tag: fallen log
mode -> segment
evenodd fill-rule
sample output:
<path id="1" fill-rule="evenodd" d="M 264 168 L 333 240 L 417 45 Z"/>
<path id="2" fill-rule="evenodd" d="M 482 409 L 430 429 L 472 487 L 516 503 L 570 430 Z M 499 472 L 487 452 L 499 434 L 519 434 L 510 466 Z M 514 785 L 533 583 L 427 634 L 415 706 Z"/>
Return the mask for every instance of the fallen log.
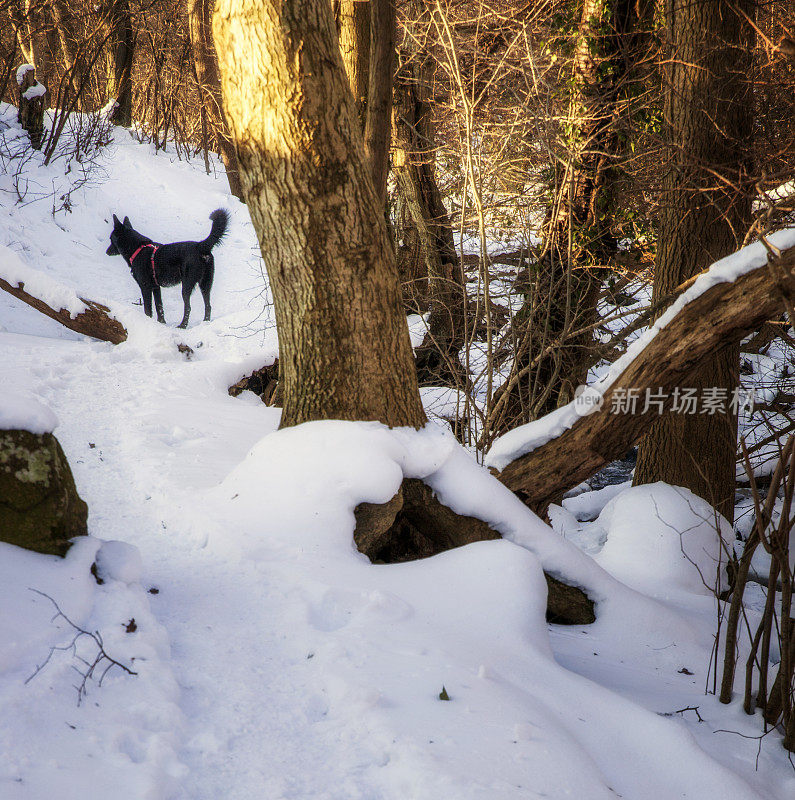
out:
<path id="1" fill-rule="evenodd" d="M 356 525 L 354 539 L 358 549 L 375 563 L 395 563 L 430 557 L 453 548 L 476 542 L 502 538 L 485 520 L 459 514 L 443 504 L 428 485 L 417 479 L 404 479 L 398 493 L 385 504 L 360 503 L 355 510 Z M 548 591 L 547 602 L 547 620 L 559 624 L 583 625 L 592 623 L 596 619 L 594 602 L 583 589 L 568 584 L 545 572 Z"/>
<path id="2" fill-rule="evenodd" d="M 794 231 L 782 231 L 769 239 L 783 249 L 769 256 L 759 242 L 717 263 L 695 281 L 690 281 L 676 303 L 655 323 L 648 336 L 629 349 L 606 380 L 594 386 L 594 410 L 582 416 L 583 404 L 578 400 L 544 418 L 512 431 L 495 441 L 485 461 L 500 480 L 537 513 L 544 515 L 549 504 L 614 460 L 622 458 L 661 413 L 670 413 L 673 390 L 685 386 L 696 374 L 704 358 L 730 346 L 786 310 L 792 314 L 795 297 L 795 239 Z M 635 413 L 615 413 L 634 394 L 639 399 Z M 656 403 L 644 409 L 647 391 L 667 398 L 662 405 Z"/>
<path id="3" fill-rule="evenodd" d="M 74 316 L 66 309 L 55 310 L 42 300 L 26 292 L 24 288 L 25 284 L 20 281 L 16 287 L 0 276 L 0 288 L 68 328 L 78 333 L 115 344 L 119 344 L 127 339 L 127 331 L 121 323 L 110 315 L 110 309 L 100 303 L 82 298 L 78 298 L 85 306 L 85 311 L 79 313 Z"/>

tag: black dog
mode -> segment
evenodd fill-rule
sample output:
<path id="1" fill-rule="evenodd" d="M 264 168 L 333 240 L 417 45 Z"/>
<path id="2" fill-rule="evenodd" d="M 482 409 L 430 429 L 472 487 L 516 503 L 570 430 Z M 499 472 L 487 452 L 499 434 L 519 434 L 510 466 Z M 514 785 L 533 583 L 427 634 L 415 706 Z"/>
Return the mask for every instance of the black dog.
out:
<path id="1" fill-rule="evenodd" d="M 212 226 L 209 236 L 201 242 L 186 241 L 163 245 L 155 243 L 133 229 L 127 216 L 122 223 L 113 214 L 114 228 L 110 236 L 111 243 L 106 252 L 109 255 L 122 255 L 140 288 L 146 315 L 152 317 L 152 298 L 153 294 L 158 321 L 165 324 L 160 286 L 173 286 L 181 282 L 184 307 L 184 316 L 178 328 L 187 328 L 190 312 L 190 296 L 197 283 L 204 299 L 205 309 L 204 321 L 209 321 L 211 313 L 210 294 L 214 276 L 214 258 L 211 251 L 222 239 L 227 231 L 229 216 L 225 210 L 219 209 L 211 213 Z"/>

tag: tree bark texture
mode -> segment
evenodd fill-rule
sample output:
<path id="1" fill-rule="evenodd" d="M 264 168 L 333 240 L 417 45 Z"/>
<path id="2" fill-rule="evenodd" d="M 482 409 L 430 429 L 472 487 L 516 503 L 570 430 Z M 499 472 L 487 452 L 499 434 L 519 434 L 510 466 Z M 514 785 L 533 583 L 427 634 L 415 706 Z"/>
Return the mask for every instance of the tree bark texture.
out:
<path id="1" fill-rule="evenodd" d="M 28 68 L 22 77 L 19 87 L 18 123 L 28 132 L 33 149 L 41 150 L 44 134 L 44 114 L 46 103 L 46 92 L 35 91 L 31 97 L 28 90 L 42 86 L 37 82 L 35 70 Z"/>
<path id="2" fill-rule="evenodd" d="M 362 131 L 364 130 L 367 112 L 370 69 L 371 11 L 371 0 L 340 0 L 338 10 L 339 46 Z"/>
<path id="3" fill-rule="evenodd" d="M 393 426 L 425 424 L 393 254 L 382 211 L 375 194 L 363 146 L 361 128 L 340 55 L 331 6 L 326 0 L 221 0 L 216 6 L 214 25 L 224 101 L 237 151 L 245 196 L 257 231 L 274 298 L 279 335 L 280 369 L 284 392 L 282 427 L 319 419 L 377 420 Z"/>
<path id="4" fill-rule="evenodd" d="M 606 393 L 600 410 L 578 419 L 574 425 L 560 435 L 508 464 L 498 475 L 499 479 L 522 498 L 534 510 L 542 516 L 550 502 L 558 502 L 563 493 L 594 474 L 611 461 L 621 458 L 650 426 L 659 424 L 657 410 L 653 406 L 645 413 L 641 413 L 646 388 L 656 393 L 661 390 L 670 398 L 675 387 L 693 386 L 693 377 L 701 373 L 704 361 L 725 350 L 734 350 L 737 342 L 795 301 L 795 248 L 790 248 L 779 259 L 744 275 L 733 282 L 717 284 L 689 303 L 662 329 L 618 377 Z M 637 413 L 614 413 L 613 403 L 618 391 L 635 389 L 639 398 Z"/>
<path id="5" fill-rule="evenodd" d="M 365 148 L 371 163 L 373 181 L 377 196 L 382 207 L 386 206 L 391 130 L 391 116 L 395 61 L 396 17 L 392 0 L 370 0 L 369 4 L 371 8 L 369 58 L 369 73 L 368 94 L 364 132 Z"/>
<path id="6" fill-rule="evenodd" d="M 751 77 L 753 30 L 746 20 L 755 14 L 752 0 L 742 0 L 734 5 L 714 0 L 671 0 L 666 7 L 671 57 L 665 67 L 666 91 L 663 131 L 668 138 L 667 156 L 668 172 L 664 179 L 665 200 L 660 221 L 653 301 L 736 248 L 750 225 L 749 157 L 753 99 Z M 678 415 L 655 422 L 641 443 L 634 481 L 636 485 L 660 480 L 687 487 L 717 508 L 729 521 L 733 520 L 737 427 L 736 412 L 713 415 Z M 739 383 L 739 348 L 738 344 L 703 362 L 697 379 L 691 384 L 697 388 L 717 387 L 732 391 Z"/>
<path id="7" fill-rule="evenodd" d="M 58 36 L 61 48 L 61 56 L 66 70 L 74 70 L 76 63 L 76 34 L 73 16 L 64 0 L 52 0 L 52 11 L 54 23 Z"/>
<path id="8" fill-rule="evenodd" d="M 244 199 L 236 153 L 229 131 L 223 110 L 219 73 L 212 41 L 212 30 L 211 21 L 213 0 L 188 0 L 187 7 L 189 31 L 193 53 L 195 71 L 201 97 L 202 113 L 210 119 L 215 132 L 222 160 L 224 164 L 231 193 L 240 200 Z"/>

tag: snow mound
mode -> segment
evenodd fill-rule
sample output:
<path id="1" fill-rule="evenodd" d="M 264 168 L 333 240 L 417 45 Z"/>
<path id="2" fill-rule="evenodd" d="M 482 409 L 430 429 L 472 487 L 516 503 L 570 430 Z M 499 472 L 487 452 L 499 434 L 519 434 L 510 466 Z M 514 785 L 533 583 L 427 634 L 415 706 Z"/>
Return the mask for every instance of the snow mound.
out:
<path id="1" fill-rule="evenodd" d="M 680 591 L 711 595 L 718 588 L 725 587 L 725 568 L 733 537 L 732 527 L 709 504 L 685 488 L 660 483 L 627 488 L 608 503 L 595 523 L 607 532 L 606 541 L 596 560 L 605 569 L 628 586 L 656 597 L 667 596 Z"/>
<path id="2" fill-rule="evenodd" d="M 97 576 L 104 581 L 116 580 L 126 584 L 140 583 L 143 571 L 143 565 L 140 552 L 137 547 L 121 541 L 107 541 L 102 544 L 96 555 L 96 566 Z"/>
<path id="3" fill-rule="evenodd" d="M 77 800 L 87 797 L 172 798 L 185 769 L 175 756 L 180 740 L 179 690 L 170 665 L 170 651 L 167 635 L 150 610 L 148 596 L 140 585 L 115 582 L 98 586 L 90 569 L 96 555 L 109 545 L 91 537 L 78 537 L 64 559 L 34 553 L 0 542 L 0 641 L 0 704 L 4 710 L 0 719 L 0 794 L 3 800 L 38 800 L 49 797 Z M 108 655 L 129 669 L 131 673 L 101 657 L 100 644 Z"/>

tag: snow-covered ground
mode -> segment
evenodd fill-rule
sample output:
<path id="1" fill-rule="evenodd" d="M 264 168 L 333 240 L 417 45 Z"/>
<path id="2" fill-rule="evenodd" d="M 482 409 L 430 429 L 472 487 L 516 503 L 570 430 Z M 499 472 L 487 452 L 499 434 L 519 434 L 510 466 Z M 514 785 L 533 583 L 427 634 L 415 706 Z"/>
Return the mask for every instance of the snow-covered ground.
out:
<path id="1" fill-rule="evenodd" d="M 102 157 L 103 176 L 71 196 L 69 212 L 52 201 L 69 181 L 63 159 L 45 168 L 34 157 L 16 177 L 13 162 L 0 177 L 0 270 L 23 270 L 54 297 L 83 297 L 107 303 L 131 334 L 118 346 L 87 340 L 6 295 L 0 296 L 0 342 L 6 426 L 28 416 L 39 425 L 53 424 L 89 508 L 89 537 L 75 543 L 64 561 L 0 544 L 0 799 L 177 798 L 181 800 L 507 800 L 511 798 L 792 798 L 795 773 L 775 731 L 760 740 L 761 721 L 707 693 L 718 608 L 711 591 L 725 561 L 709 507 L 685 491 L 663 486 L 603 490 L 569 498 L 546 526 L 460 448 L 444 427 L 391 431 L 374 423 L 319 422 L 277 432 L 279 413 L 248 393 L 231 399 L 226 387 L 276 356 L 276 338 L 256 241 L 245 208 L 227 194 L 225 181 L 118 132 Z M 217 250 L 212 322 L 174 330 L 182 312 L 179 289 L 163 290 L 168 328 L 144 318 L 137 287 L 121 259 L 105 256 L 114 212 L 157 241 L 205 238 L 214 208 L 231 210 L 230 235 Z M 374 566 L 356 551 L 352 537 L 356 504 L 389 500 L 405 476 L 422 478 L 457 511 L 485 518 L 505 536 L 413 563 Z M 597 623 L 582 628 L 546 625 L 543 569 L 578 582 L 597 602 Z M 190 359 L 176 348 L 182 342 L 193 348 Z M 6 106 L 0 124 L 14 124 Z"/>

